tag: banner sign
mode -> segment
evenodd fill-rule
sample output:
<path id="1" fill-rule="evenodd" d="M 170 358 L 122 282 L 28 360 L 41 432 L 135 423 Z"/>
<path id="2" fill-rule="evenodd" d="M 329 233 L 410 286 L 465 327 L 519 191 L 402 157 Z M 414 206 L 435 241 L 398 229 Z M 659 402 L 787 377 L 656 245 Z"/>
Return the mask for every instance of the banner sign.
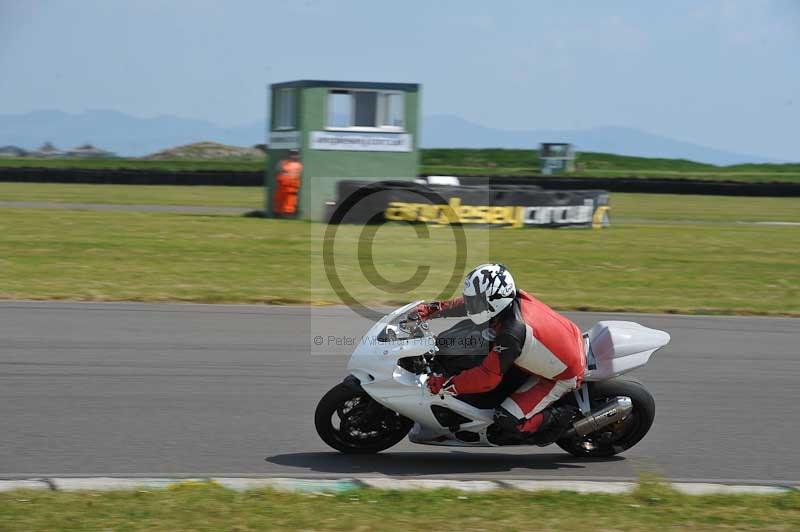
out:
<path id="1" fill-rule="evenodd" d="M 533 186 L 438 186 L 422 185 L 409 182 L 369 182 L 344 180 L 339 182 L 337 204 L 332 213 L 331 222 L 363 224 L 390 221 L 417 222 L 432 224 L 476 224 L 492 227 L 602 227 L 608 225 L 608 192 L 600 190 L 552 191 Z"/>
<path id="2" fill-rule="evenodd" d="M 411 152 L 413 147 L 411 134 L 372 133 L 329 131 L 312 131 L 310 134 L 309 145 L 311 149 L 324 150 L 367 151 L 390 152 Z"/>
<path id="3" fill-rule="evenodd" d="M 542 226 L 591 225 L 594 209 L 594 199 L 584 199 L 581 204 L 558 206 L 545 205 L 533 206 L 497 206 L 463 205 L 460 197 L 451 197 L 446 205 L 435 205 L 394 201 L 388 203 L 384 215 L 387 220 L 402 221 L 416 221 L 443 224 L 449 223 L 503 225 L 511 227 Z"/>
<path id="4" fill-rule="evenodd" d="M 300 131 L 271 131 L 268 145 L 270 149 L 299 149 L 300 145 Z"/>

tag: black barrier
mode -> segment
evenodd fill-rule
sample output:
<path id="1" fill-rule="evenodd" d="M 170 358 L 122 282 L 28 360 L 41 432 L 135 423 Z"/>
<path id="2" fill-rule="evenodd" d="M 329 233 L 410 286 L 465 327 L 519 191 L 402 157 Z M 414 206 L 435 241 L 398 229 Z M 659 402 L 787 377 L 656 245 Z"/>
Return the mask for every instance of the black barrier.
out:
<path id="1" fill-rule="evenodd" d="M 521 185 L 536 186 L 550 190 L 602 189 L 611 192 L 751 196 L 800 197 L 800 183 L 786 183 L 782 182 L 760 183 L 673 178 L 593 177 L 500 176 L 491 178 L 466 176 L 458 178 L 465 185 L 492 183 L 492 186 L 506 186 L 515 189 Z M 264 186 L 264 175 L 263 171 L 169 171 L 133 169 L 101 169 L 19 168 L 0 168 L 0 182 L 84 183 L 103 184 L 200 185 L 233 186 Z"/>
<path id="2" fill-rule="evenodd" d="M 600 190 L 553 191 L 533 186 L 459 186 L 425 185 L 409 182 L 388 181 L 372 182 L 342 180 L 337 183 L 337 201 L 329 216 L 329 223 L 369 224 L 390 221 L 415 222 L 448 225 L 453 224 L 510 227 L 551 227 L 607 225 L 608 191 Z"/>
<path id="3" fill-rule="evenodd" d="M 17 182 L 111 184 L 150 185 L 203 185 L 226 186 L 264 186 L 264 173 L 259 171 L 177 171 L 130 169 L 89 169 L 22 167 L 20 168 L 0 168 L 0 182 Z"/>

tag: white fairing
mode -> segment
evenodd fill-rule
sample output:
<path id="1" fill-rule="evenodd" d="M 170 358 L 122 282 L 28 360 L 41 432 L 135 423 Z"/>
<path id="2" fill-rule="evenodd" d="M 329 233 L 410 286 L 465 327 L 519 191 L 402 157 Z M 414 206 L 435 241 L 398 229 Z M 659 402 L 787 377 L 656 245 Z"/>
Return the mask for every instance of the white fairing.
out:
<path id="1" fill-rule="evenodd" d="M 396 361 L 401 358 L 422 355 L 435 347 L 435 337 L 431 334 L 425 338 L 411 339 L 400 339 L 389 342 L 375 341 L 382 332 L 388 328 L 399 331 L 397 324 L 422 301 L 418 301 L 400 308 L 383 318 L 371 328 L 353 352 L 347 368 L 359 380 L 364 390 L 379 403 L 415 421 L 415 425 L 409 436 L 410 441 L 438 445 L 477 446 L 490 446 L 485 434 L 487 427 L 493 422 L 493 410 L 481 410 L 461 401 L 450 395 L 431 395 L 425 384 L 428 375 L 416 375 L 398 366 Z M 480 442 L 468 443 L 455 439 L 449 429 L 440 425 L 430 409 L 434 405 L 442 405 L 472 420 L 460 428 L 481 434 Z"/>
<path id="2" fill-rule="evenodd" d="M 414 302 L 398 309 L 383 318 L 372 327 L 355 349 L 348 364 L 348 369 L 360 382 L 365 392 L 384 406 L 413 420 L 415 424 L 408 437 L 412 442 L 436 445 L 465 446 L 492 446 L 486 437 L 486 429 L 492 424 L 494 411 L 476 408 L 450 395 L 431 395 L 426 386 L 427 375 L 417 375 L 397 366 L 397 359 L 425 354 L 435 348 L 435 336 L 426 329 L 424 338 L 410 339 L 399 324 L 420 302 Z M 587 372 L 586 379 L 592 381 L 603 380 L 626 372 L 645 364 L 653 352 L 667 343 L 670 337 L 667 333 L 647 328 L 632 322 L 608 321 L 598 323 L 588 334 L 596 362 L 596 368 Z M 460 430 L 478 433 L 479 439 L 473 442 L 460 441 L 447 427 L 441 426 L 430 409 L 434 405 L 441 405 L 471 420 L 460 425 Z M 387 340 L 387 330 L 397 335 L 395 339 Z"/>
<path id="3" fill-rule="evenodd" d="M 634 322 L 622 321 L 600 321 L 588 332 L 588 337 L 590 348 L 588 356 L 589 367 L 585 376 L 586 381 L 596 381 L 605 380 L 628 372 L 639 367 L 646 365 L 651 355 L 670 341 L 670 335 L 663 331 L 648 328 Z"/>

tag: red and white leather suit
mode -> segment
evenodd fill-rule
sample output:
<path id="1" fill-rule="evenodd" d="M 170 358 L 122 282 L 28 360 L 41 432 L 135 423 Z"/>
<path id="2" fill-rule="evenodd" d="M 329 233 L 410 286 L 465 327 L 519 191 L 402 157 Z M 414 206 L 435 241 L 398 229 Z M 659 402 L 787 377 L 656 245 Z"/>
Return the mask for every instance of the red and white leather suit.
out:
<path id="1" fill-rule="evenodd" d="M 580 385 L 586 369 L 585 349 L 581 332 L 575 324 L 526 292 L 518 290 L 512 305 L 494 319 L 493 324 L 496 334 L 491 350 L 480 365 L 463 371 L 447 380 L 443 385 L 443 391 L 454 394 L 466 394 L 487 392 L 499 385 L 505 372 L 513 365 L 530 374 L 530 378 L 504 401 L 500 406 L 522 422 L 517 426 L 520 431 L 535 432 L 543 421 L 542 411 L 566 393 L 575 389 Z M 423 319 L 439 317 L 459 317 L 467 315 L 463 297 L 458 297 L 451 300 L 429 305 L 421 305 L 418 310 Z"/>

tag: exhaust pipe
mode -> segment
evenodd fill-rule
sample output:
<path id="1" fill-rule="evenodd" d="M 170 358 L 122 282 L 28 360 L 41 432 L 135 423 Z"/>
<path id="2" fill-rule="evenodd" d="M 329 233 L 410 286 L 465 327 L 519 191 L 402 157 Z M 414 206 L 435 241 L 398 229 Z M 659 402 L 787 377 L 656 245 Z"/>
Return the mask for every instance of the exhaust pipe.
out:
<path id="1" fill-rule="evenodd" d="M 627 397 L 617 397 L 601 408 L 591 412 L 585 417 L 574 422 L 572 428 L 567 431 L 564 436 L 570 437 L 576 434 L 581 437 L 586 436 L 622 419 L 633 411 L 633 404 L 631 399 Z"/>

